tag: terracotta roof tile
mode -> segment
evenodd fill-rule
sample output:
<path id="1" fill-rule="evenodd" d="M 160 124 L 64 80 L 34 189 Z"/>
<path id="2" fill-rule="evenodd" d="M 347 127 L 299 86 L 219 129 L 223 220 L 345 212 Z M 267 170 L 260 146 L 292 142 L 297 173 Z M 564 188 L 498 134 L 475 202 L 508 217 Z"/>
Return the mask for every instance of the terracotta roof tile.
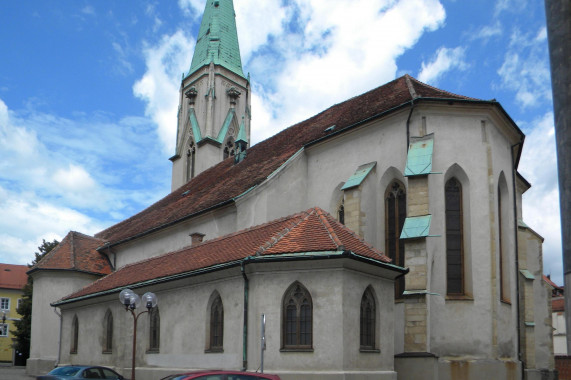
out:
<path id="1" fill-rule="evenodd" d="M 542 275 L 544 281 L 549 284 L 549 285 L 555 289 L 559 290 L 563 290 L 563 287 L 556 284 L 548 277 L 546 275 Z"/>
<path id="2" fill-rule="evenodd" d="M 111 243 L 116 243 L 170 224 L 208 209 L 232 200 L 263 181 L 305 145 L 326 136 L 325 129 L 334 125 L 338 131 L 406 104 L 413 99 L 413 94 L 418 97 L 466 100 L 470 98 L 450 93 L 427 85 L 407 75 L 394 80 L 382 86 L 338 104 L 308 119 L 286 129 L 272 137 L 249 148 L 245 159 L 237 165 L 232 157 L 201 173 L 189 182 L 141 212 L 95 235 L 97 237 Z"/>
<path id="3" fill-rule="evenodd" d="M 552 302 L 552 312 L 560 312 L 565 311 L 565 300 L 562 298 L 558 299 L 553 299 Z"/>
<path id="4" fill-rule="evenodd" d="M 72 231 L 67 234 L 65 238 L 32 268 L 30 272 L 41 269 L 60 270 L 75 270 L 104 275 L 111 273 L 112 269 L 107 257 L 101 253 L 97 251 L 97 248 L 104 244 L 104 240 L 99 239 L 76 232 Z"/>
<path id="5" fill-rule="evenodd" d="M 24 265 L 0 264 L 0 289 L 22 289 L 27 282 L 27 276 L 28 266 Z"/>
<path id="6" fill-rule="evenodd" d="M 147 281 L 178 275 L 240 261 L 248 257 L 255 257 L 298 253 L 338 251 L 344 247 L 358 255 L 374 259 L 388 264 L 391 260 L 358 237 L 343 225 L 336 221 L 331 215 L 316 207 L 296 214 L 260 225 L 176 251 L 125 266 L 79 291 L 64 298 L 66 300 L 129 286 Z"/>

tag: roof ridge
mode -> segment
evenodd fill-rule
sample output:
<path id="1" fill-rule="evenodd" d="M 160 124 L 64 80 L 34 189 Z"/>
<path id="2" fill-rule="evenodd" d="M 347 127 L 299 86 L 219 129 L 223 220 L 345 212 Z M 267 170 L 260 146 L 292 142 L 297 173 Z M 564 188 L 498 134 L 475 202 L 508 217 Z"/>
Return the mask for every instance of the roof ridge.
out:
<path id="1" fill-rule="evenodd" d="M 297 214 L 300 214 L 300 216 L 305 213 L 307 215 L 296 222 L 292 222 L 291 226 L 283 229 L 272 236 L 271 236 L 269 240 L 258 249 L 255 254 L 257 256 L 261 256 L 264 252 L 277 244 L 284 237 L 291 231 L 304 221 L 306 221 L 312 213 L 310 209 Z M 295 217 L 293 214 L 291 220 Z"/>
<path id="2" fill-rule="evenodd" d="M 406 74 L 408 77 L 411 83 L 412 86 L 414 81 L 415 82 L 419 84 L 427 87 L 433 90 L 439 91 L 443 93 L 448 94 L 452 96 L 465 99 L 476 100 L 481 100 L 481 99 L 470 97 L 464 95 L 456 94 L 452 92 L 444 90 L 440 88 L 430 85 L 415 78 L 407 74 Z M 422 98 L 422 95 L 417 97 Z"/>
<path id="3" fill-rule="evenodd" d="M 371 250 L 375 253 L 379 255 L 383 261 L 393 262 L 393 260 L 386 255 L 381 251 L 375 247 L 370 243 L 366 241 L 354 231 L 349 228 L 344 224 L 337 221 L 329 213 L 325 212 L 326 216 L 333 219 L 336 222 L 335 225 L 351 235 L 361 243 Z"/>
<path id="4" fill-rule="evenodd" d="M 321 223 L 323 224 L 332 240 L 336 246 L 338 251 L 342 251 L 346 250 L 342 242 L 333 229 L 332 225 L 329 222 L 326 216 L 327 215 L 331 215 L 317 206 L 314 208 L 318 216 Z"/>
<path id="5" fill-rule="evenodd" d="M 408 74 L 405 74 L 404 76 L 409 92 L 410 93 L 413 100 L 418 98 L 419 97 L 420 97 L 416 92 L 413 84 L 411 80 L 412 77 Z"/>

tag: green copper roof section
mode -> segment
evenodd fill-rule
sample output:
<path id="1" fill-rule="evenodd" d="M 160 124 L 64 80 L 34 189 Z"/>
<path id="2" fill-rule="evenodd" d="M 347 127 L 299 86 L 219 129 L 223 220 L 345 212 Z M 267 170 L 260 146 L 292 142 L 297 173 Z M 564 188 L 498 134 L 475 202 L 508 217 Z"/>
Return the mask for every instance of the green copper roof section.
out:
<path id="1" fill-rule="evenodd" d="M 431 219 L 431 215 L 422 215 L 424 216 L 406 217 L 400 238 L 401 239 L 405 239 L 427 237 L 429 233 Z"/>
<path id="2" fill-rule="evenodd" d="M 341 189 L 341 190 L 345 190 L 354 187 L 359 186 L 364 180 L 375 166 L 377 162 L 372 162 L 359 166 L 355 172 L 347 181 Z"/>
<path id="3" fill-rule="evenodd" d="M 228 112 L 227 116 L 223 125 L 216 139 L 217 142 L 222 143 L 223 143 L 230 125 L 234 117 L 235 113 L 234 109 L 230 109 Z"/>
<path id="4" fill-rule="evenodd" d="M 236 139 L 236 142 L 241 141 L 248 143 L 248 139 L 246 133 L 244 121 L 244 119 L 242 119 L 242 122 L 241 122 L 238 135 Z"/>
<path id="5" fill-rule="evenodd" d="M 526 279 L 530 280 L 534 280 L 535 278 L 535 277 L 530 271 L 526 269 L 523 269 L 519 271 Z"/>
<path id="6" fill-rule="evenodd" d="M 246 78 L 243 72 L 242 68 L 233 2 L 232 0 L 207 0 L 190 69 L 187 75 L 190 75 L 200 68 L 213 62 L 214 64 L 222 66 L 242 77 Z"/>
<path id="7" fill-rule="evenodd" d="M 432 162 L 433 146 L 434 142 L 433 137 L 433 133 L 420 138 L 416 138 L 410 143 L 407 157 L 407 161 L 404 174 L 406 176 L 426 175 L 431 173 L 432 167 Z"/>
<path id="8" fill-rule="evenodd" d="M 195 114 L 194 109 L 190 109 L 189 121 L 190 121 L 194 138 L 196 143 L 201 142 L 202 138 L 200 130 L 197 119 Z"/>

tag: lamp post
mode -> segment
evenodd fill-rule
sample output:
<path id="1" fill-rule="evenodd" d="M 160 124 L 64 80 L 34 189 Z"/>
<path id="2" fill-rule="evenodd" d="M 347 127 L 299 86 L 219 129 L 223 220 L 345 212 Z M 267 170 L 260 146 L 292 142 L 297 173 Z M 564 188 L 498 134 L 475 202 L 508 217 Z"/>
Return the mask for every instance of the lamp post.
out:
<path id="1" fill-rule="evenodd" d="M 135 369 L 136 347 L 137 325 L 137 321 L 139 316 L 145 313 L 149 313 L 151 309 L 157 306 L 157 298 L 154 293 L 148 292 L 143 295 L 142 299 L 147 309 L 136 314 L 135 311 L 141 304 L 141 298 L 130 289 L 123 289 L 119 295 L 120 302 L 124 305 L 126 311 L 130 311 L 134 321 L 133 334 L 132 361 L 132 369 L 131 380 L 135 380 Z"/>

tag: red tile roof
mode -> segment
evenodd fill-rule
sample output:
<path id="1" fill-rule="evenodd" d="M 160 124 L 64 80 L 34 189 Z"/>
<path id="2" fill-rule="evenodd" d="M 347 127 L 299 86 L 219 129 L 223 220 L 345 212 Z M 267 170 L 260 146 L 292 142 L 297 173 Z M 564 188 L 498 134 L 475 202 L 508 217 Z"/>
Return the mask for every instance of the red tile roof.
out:
<path id="1" fill-rule="evenodd" d="M 240 231 L 173 252 L 128 265 L 93 283 L 81 290 L 64 298 L 64 301 L 130 286 L 152 280 L 164 280 L 174 276 L 189 274 L 200 270 L 213 269 L 225 264 L 236 264 L 247 258 L 258 258 L 299 253 L 336 252 L 350 251 L 356 255 L 373 260 L 382 265 L 392 260 L 365 242 L 346 227 L 338 222 L 329 214 L 316 207 L 303 212 Z"/>
<path id="2" fill-rule="evenodd" d="M 543 280 L 549 284 L 549 285 L 555 289 L 559 290 L 563 290 L 563 287 L 561 286 L 559 286 L 553 282 L 550 278 L 545 275 L 543 275 Z"/>
<path id="3" fill-rule="evenodd" d="M 23 265 L 0 264 L 0 289 L 22 289 L 27 282 L 27 276 L 28 266 Z"/>
<path id="4" fill-rule="evenodd" d="M 565 311 L 565 300 L 562 298 L 558 299 L 553 299 L 552 302 L 552 312 L 561 312 Z"/>
<path id="5" fill-rule="evenodd" d="M 105 275 L 111 273 L 112 269 L 110 264 L 106 256 L 96 250 L 99 247 L 106 241 L 72 231 L 67 234 L 65 238 L 32 268 L 29 272 L 31 273 L 39 269 L 52 270 L 74 270 L 97 274 Z"/>
<path id="6" fill-rule="evenodd" d="M 364 121 L 392 111 L 401 107 L 408 106 L 413 99 L 431 98 L 461 100 L 477 100 L 454 94 L 426 85 L 409 76 L 405 75 L 382 86 L 338 104 L 308 119 L 286 129 L 272 137 L 249 148 L 245 159 L 238 164 L 234 164 L 234 158 L 229 158 L 203 172 L 189 182 L 141 212 L 95 235 L 99 238 L 114 244 L 152 231 L 229 202 L 263 181 L 305 145 L 327 136 L 325 129 L 335 125 L 335 133 Z"/>

